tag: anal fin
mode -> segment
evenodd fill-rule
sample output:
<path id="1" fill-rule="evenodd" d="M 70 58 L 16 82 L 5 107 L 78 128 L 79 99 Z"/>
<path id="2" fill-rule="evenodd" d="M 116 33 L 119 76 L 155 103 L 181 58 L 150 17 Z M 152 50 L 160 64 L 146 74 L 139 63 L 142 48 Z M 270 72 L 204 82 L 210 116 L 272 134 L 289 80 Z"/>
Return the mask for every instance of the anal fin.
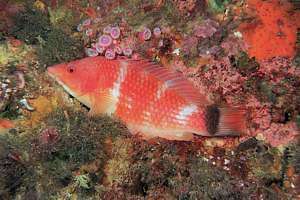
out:
<path id="1" fill-rule="evenodd" d="M 185 141 L 191 141 L 195 138 L 194 137 L 193 133 L 187 132 L 181 132 L 169 130 L 170 131 L 156 130 L 147 130 L 143 128 L 135 126 L 131 126 L 129 125 L 127 126 L 131 133 L 134 135 L 140 136 L 142 139 L 147 140 L 151 140 L 158 137 L 163 138 L 168 140 Z M 140 130 L 143 129 L 145 130 Z"/>

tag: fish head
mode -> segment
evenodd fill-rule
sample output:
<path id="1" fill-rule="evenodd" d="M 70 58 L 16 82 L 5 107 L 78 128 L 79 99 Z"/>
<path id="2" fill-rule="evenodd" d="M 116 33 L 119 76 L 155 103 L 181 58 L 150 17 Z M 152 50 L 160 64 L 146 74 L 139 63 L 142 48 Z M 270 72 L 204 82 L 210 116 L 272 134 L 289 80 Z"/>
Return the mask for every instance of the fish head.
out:
<path id="1" fill-rule="evenodd" d="M 89 107 L 91 103 L 90 100 L 90 96 L 97 88 L 98 76 L 99 72 L 98 67 L 98 62 L 97 57 L 93 58 L 85 58 L 80 60 L 76 60 L 68 63 L 63 63 L 52 66 L 47 68 L 48 74 L 58 82 L 68 93 L 76 98 L 84 104 Z"/>

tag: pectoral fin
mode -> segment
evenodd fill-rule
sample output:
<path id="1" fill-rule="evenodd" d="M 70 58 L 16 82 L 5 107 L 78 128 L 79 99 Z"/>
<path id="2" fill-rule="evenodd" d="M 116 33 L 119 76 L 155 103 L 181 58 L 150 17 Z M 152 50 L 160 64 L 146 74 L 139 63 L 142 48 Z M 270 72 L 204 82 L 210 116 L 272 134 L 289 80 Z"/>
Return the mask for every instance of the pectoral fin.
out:
<path id="1" fill-rule="evenodd" d="M 91 101 L 91 105 L 89 115 L 106 114 L 110 115 L 113 114 L 116 109 L 116 105 L 117 103 L 116 99 L 112 96 L 110 91 L 107 89 L 105 90 L 100 90 L 92 96 Z"/>

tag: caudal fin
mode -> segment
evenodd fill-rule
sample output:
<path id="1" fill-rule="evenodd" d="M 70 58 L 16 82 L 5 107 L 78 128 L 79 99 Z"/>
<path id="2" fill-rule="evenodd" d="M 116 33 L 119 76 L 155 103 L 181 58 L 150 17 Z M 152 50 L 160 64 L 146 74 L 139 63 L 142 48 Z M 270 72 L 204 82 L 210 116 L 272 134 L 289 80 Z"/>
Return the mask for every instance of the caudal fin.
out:
<path id="1" fill-rule="evenodd" d="M 212 136 L 238 136 L 242 134 L 245 130 L 246 129 L 245 110 L 238 108 L 217 107 L 216 105 L 211 105 L 206 108 L 206 110 L 205 121 L 208 134 Z"/>

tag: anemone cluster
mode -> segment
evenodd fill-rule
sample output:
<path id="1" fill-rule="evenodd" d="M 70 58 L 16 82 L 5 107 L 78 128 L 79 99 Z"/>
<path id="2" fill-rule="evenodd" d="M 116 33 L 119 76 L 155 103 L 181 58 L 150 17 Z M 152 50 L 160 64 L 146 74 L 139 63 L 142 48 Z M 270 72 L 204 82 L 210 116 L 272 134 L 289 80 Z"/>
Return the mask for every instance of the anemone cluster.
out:
<path id="1" fill-rule="evenodd" d="M 121 29 L 118 25 L 106 25 L 103 29 L 98 35 L 96 41 L 91 43 L 90 47 L 85 48 L 85 52 L 87 56 L 92 57 L 102 55 L 111 60 L 116 58 L 117 56 L 121 56 L 132 57 L 134 52 L 132 43 L 128 42 L 127 38 L 123 37 Z M 144 27 L 141 31 L 139 31 L 137 35 L 137 39 L 141 41 L 149 41 L 153 36 L 157 38 L 161 36 L 162 32 L 160 28 L 156 27 L 151 31 L 148 27 Z M 85 19 L 82 23 L 78 24 L 77 31 L 84 32 L 85 36 L 90 37 L 94 37 L 95 33 L 91 26 L 93 22 L 94 23 L 98 21 L 98 20 Z"/>

